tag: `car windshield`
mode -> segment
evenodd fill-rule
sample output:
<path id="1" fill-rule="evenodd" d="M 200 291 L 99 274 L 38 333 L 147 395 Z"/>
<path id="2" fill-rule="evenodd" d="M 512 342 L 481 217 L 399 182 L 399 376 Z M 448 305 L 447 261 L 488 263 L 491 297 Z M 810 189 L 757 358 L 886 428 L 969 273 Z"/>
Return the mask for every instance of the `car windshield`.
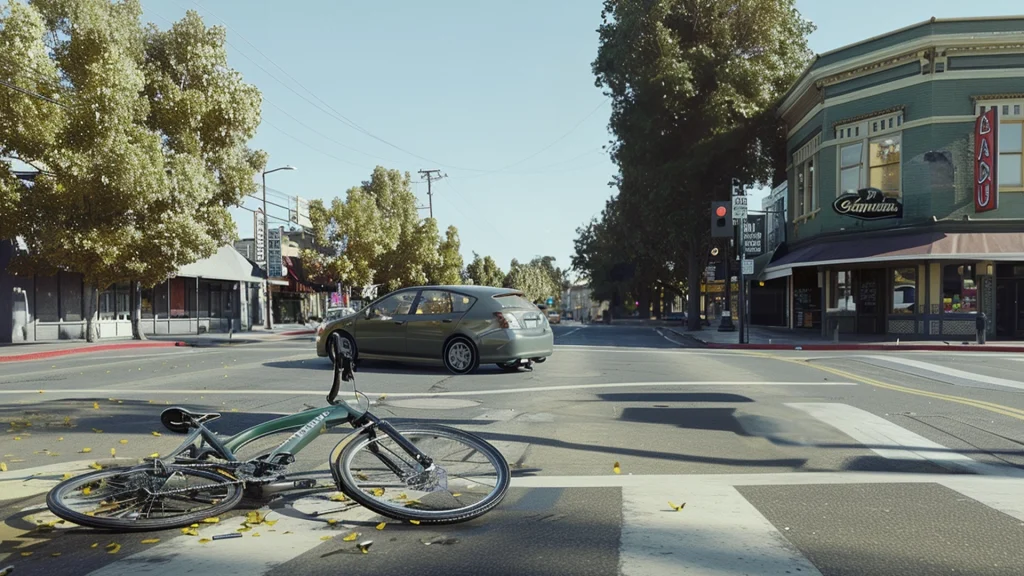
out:
<path id="1" fill-rule="evenodd" d="M 509 293 L 494 296 L 494 300 L 498 303 L 501 308 L 536 308 L 536 306 L 531 302 L 521 293 Z"/>

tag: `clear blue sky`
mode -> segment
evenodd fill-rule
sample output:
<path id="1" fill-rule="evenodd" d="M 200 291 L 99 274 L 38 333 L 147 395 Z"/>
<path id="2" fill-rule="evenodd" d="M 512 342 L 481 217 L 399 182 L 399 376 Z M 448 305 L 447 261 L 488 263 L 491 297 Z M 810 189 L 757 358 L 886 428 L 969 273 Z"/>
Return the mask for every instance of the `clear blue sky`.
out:
<path id="1" fill-rule="evenodd" d="M 466 261 L 474 251 L 493 256 L 504 269 L 511 259 L 550 254 L 568 268 L 576 228 L 598 214 L 612 190 L 606 186 L 615 169 L 601 149 L 609 138 L 606 127 L 609 109 L 589 69 L 597 48 L 601 0 L 523 0 L 515 3 L 472 0 L 359 2 L 331 0 L 272 1 L 262 0 L 143 0 L 146 19 L 165 29 L 189 8 L 199 11 L 208 24 L 227 24 L 230 63 L 264 93 L 263 124 L 252 144 L 269 152 L 271 166 L 293 164 L 300 170 L 269 175 L 267 186 L 294 196 L 330 199 L 365 179 L 376 164 L 411 172 L 436 168 L 449 176 L 434 186 L 434 213 L 442 229 L 453 223 L 459 229 Z M 811 38 L 812 49 L 819 53 L 930 18 L 1024 13 L 1018 1 L 902 0 L 886 3 L 884 12 L 850 9 L 849 4 L 823 0 L 797 0 L 798 8 L 819 27 Z M 252 236 L 252 214 L 235 209 L 240 236 Z M 414 185 L 422 203 L 426 205 L 426 183 Z M 345 124 L 346 118 L 389 145 Z M 245 205 L 254 209 L 259 203 L 254 198 Z"/>

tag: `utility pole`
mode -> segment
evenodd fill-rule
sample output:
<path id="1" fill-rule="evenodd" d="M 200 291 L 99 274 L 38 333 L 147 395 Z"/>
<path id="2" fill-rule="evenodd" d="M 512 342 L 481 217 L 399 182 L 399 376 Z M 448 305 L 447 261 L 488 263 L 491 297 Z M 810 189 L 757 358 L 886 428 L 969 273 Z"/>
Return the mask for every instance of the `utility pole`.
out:
<path id="1" fill-rule="evenodd" d="M 432 205 L 432 183 L 434 180 L 438 180 L 444 177 L 439 170 L 435 169 L 429 170 L 419 170 L 418 173 L 427 180 L 428 186 L 428 194 L 429 212 L 430 218 L 433 218 Z"/>

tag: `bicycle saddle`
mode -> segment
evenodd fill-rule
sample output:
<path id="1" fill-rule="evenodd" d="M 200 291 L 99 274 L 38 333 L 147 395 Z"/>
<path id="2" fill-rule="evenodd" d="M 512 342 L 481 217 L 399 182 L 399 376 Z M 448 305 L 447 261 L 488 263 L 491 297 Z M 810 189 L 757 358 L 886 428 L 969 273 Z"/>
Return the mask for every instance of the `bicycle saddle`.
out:
<path id="1" fill-rule="evenodd" d="M 161 422 L 169 431 L 177 433 L 186 433 L 192 427 L 193 422 L 200 423 L 212 421 L 220 417 L 220 413 L 213 412 L 209 413 L 194 413 L 184 408 L 178 407 L 171 407 L 162 411 L 160 418 Z"/>

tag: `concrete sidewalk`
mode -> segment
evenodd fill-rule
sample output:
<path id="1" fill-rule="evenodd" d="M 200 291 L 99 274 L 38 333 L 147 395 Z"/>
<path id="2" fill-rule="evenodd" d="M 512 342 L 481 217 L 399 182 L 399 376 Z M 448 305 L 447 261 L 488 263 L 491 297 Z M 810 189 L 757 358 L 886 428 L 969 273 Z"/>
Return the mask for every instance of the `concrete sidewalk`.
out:
<path id="1" fill-rule="evenodd" d="M 756 326 L 749 327 L 748 343 L 739 344 L 739 331 L 720 332 L 718 322 L 714 322 L 712 326 L 696 332 L 690 332 L 681 327 L 669 328 L 674 333 L 693 342 L 699 346 L 716 349 L 791 350 L 892 350 L 949 351 L 1024 352 L 1024 342 L 1014 341 L 989 341 L 985 344 L 977 344 L 974 340 L 954 339 L 941 341 L 925 340 L 903 340 L 891 341 L 878 336 L 841 334 L 838 342 L 822 337 L 816 332 Z"/>
<path id="2" fill-rule="evenodd" d="M 185 346 L 200 347 L 230 345 L 272 341 L 310 336 L 315 334 L 316 325 L 282 324 L 269 331 L 260 327 L 250 331 L 231 333 L 222 333 L 155 335 L 147 335 L 147 340 L 142 341 L 127 339 L 105 339 L 99 342 L 89 343 L 83 340 L 68 340 L 40 342 L 30 342 L 0 345 L 0 363 L 39 360 L 74 354 L 97 353 L 120 350 L 143 348 L 160 348 Z"/>

